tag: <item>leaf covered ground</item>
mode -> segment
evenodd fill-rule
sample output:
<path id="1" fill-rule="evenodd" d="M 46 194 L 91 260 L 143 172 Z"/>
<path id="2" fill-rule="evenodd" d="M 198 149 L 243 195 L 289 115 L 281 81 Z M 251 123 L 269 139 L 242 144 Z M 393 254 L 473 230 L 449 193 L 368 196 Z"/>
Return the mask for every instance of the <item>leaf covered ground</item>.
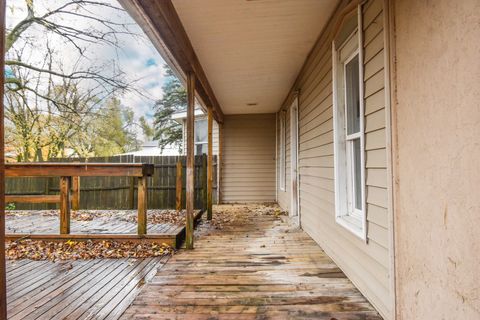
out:
<path id="1" fill-rule="evenodd" d="M 28 238 L 6 242 L 6 258 L 10 260 L 26 259 L 55 261 L 60 260 L 73 260 L 107 258 L 140 258 L 155 257 L 173 254 L 174 249 L 165 244 L 146 242 L 123 242 L 107 240 L 103 241 L 50 241 L 32 240 Z M 206 221 L 206 214 L 204 214 L 195 236 L 204 236 L 216 231 L 221 231 L 233 225 L 241 225 L 245 219 L 250 219 L 252 215 L 270 215 L 279 219 L 287 213 L 276 205 L 270 204 L 252 204 L 248 205 L 219 205 L 214 207 L 213 220 Z M 72 219 L 79 221 L 90 221 L 94 219 L 103 219 L 114 218 L 121 221 L 136 223 L 136 210 L 80 210 L 72 212 Z M 148 224 L 161 224 L 168 223 L 178 225 L 185 225 L 185 213 L 172 210 L 148 210 Z M 43 210 L 41 211 L 8 211 L 6 216 L 22 216 L 34 214 L 40 214 L 44 216 L 58 216 L 58 210 Z"/>
<path id="2" fill-rule="evenodd" d="M 174 250 L 169 245 L 149 242 L 142 242 L 138 243 L 130 242 L 123 242 L 107 240 L 103 241 L 46 241 L 26 239 L 6 242 L 6 259 L 11 260 L 27 259 L 36 260 L 48 260 L 52 261 L 63 260 L 71 260 L 109 258 L 139 258 L 156 257 L 173 254 Z"/>

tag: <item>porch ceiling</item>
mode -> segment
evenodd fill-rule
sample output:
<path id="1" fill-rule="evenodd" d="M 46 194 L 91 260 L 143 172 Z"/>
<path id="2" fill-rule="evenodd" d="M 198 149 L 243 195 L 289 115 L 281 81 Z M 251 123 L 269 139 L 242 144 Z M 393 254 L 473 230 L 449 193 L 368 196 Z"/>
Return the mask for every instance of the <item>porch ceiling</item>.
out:
<path id="1" fill-rule="evenodd" d="M 278 110 L 294 82 L 308 54 L 336 6 L 339 0 L 174 0 L 172 1 L 215 94 L 224 114 L 259 113 L 270 113 Z"/>

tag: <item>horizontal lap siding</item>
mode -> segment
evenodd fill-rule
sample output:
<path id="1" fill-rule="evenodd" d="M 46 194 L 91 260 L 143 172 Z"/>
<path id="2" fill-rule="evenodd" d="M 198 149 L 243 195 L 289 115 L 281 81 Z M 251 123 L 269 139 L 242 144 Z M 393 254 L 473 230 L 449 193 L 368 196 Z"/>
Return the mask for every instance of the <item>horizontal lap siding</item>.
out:
<path id="1" fill-rule="evenodd" d="M 223 127 L 223 151 L 222 182 L 221 186 L 222 190 L 222 201 L 226 203 L 241 202 L 275 202 L 275 114 L 253 114 L 251 115 L 229 115 L 225 116 Z"/>
<path id="2" fill-rule="evenodd" d="M 358 238 L 335 222 L 333 122 L 332 69 L 331 41 L 328 37 L 333 27 L 333 22 L 329 25 L 313 50 L 297 83 L 300 91 L 299 102 L 299 142 L 300 199 L 302 227 L 325 249 L 380 312 L 387 317 L 392 314 L 390 283 L 389 226 L 388 222 L 386 132 L 384 51 L 383 18 L 383 2 L 379 0 L 370 0 L 363 7 L 365 115 L 366 171 L 367 230 L 368 244 Z M 279 195 L 279 203 L 283 201 Z"/>
<path id="3" fill-rule="evenodd" d="M 212 132 L 212 150 L 214 155 L 218 155 L 219 147 L 219 127 L 216 121 L 213 121 Z"/>

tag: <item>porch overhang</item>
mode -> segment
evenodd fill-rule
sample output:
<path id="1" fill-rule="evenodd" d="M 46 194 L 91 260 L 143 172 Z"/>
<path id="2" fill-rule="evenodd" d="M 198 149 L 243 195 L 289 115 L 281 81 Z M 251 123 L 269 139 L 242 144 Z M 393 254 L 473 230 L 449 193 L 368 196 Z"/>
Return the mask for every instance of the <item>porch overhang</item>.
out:
<path id="1" fill-rule="evenodd" d="M 212 89 L 187 35 L 171 1 L 169 0 L 156 1 L 144 0 L 119 0 L 119 2 L 132 17 L 142 28 L 166 62 L 186 87 L 188 73 L 194 73 L 196 78 L 195 94 L 205 112 L 211 106 L 216 122 L 223 123 L 223 113 Z"/>
<path id="2" fill-rule="evenodd" d="M 120 0 L 120 2 L 145 31 L 167 62 L 185 83 L 187 72 L 195 72 L 197 79 L 197 94 L 203 105 L 212 106 L 215 119 L 221 123 L 224 114 L 274 113 L 280 109 L 292 87 L 306 59 L 340 0 L 281 0 L 277 1 L 265 0 L 164 0 L 160 1 L 138 0 Z"/>

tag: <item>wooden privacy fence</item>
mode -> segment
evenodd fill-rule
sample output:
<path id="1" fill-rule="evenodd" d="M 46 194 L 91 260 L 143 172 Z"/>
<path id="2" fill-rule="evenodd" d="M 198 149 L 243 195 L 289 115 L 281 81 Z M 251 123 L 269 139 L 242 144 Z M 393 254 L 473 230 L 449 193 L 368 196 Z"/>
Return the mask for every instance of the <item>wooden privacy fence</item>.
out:
<path id="1" fill-rule="evenodd" d="M 181 208 L 185 208 L 185 156 L 143 156 L 139 157 L 130 155 L 124 156 L 86 158 L 62 158 L 50 159 L 49 162 L 130 163 L 144 163 L 153 164 L 154 168 L 153 174 L 147 181 L 148 194 L 148 209 L 177 209 L 177 198 L 181 199 Z M 133 209 L 137 207 L 137 182 L 135 177 L 115 177 L 80 177 L 80 199 L 78 209 Z M 33 196 L 40 195 L 53 196 L 58 195 L 60 182 L 58 177 L 22 177 L 14 178 L 6 177 L 6 194 L 11 196 L 20 195 L 29 195 Z M 195 207 L 201 209 L 206 207 L 207 164 L 205 155 L 195 156 Z M 15 203 L 15 208 L 29 210 L 52 209 L 58 208 L 55 203 L 18 203 L 11 201 Z M 214 156 L 214 186 L 214 202 L 216 202 L 216 159 Z M 181 172 L 182 189 L 180 194 L 177 186 L 179 177 L 177 172 Z M 182 164 L 181 168 L 177 168 L 178 161 Z M 76 210 L 77 208 L 74 200 L 72 206 Z M 77 185 L 74 178 L 73 186 Z"/>

